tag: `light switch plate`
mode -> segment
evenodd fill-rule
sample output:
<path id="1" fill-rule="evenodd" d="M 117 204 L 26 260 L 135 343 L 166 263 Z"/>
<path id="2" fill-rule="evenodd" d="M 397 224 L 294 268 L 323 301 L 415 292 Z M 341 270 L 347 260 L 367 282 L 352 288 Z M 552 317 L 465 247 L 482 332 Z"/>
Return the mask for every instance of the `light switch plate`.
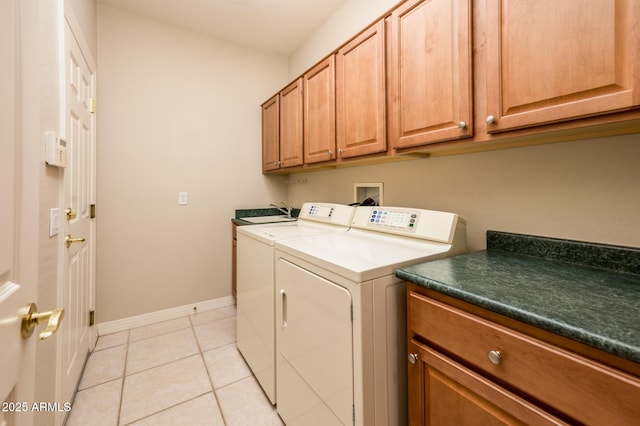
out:
<path id="1" fill-rule="evenodd" d="M 178 204 L 181 205 L 187 205 L 188 203 L 188 193 L 186 192 L 179 192 L 178 199 Z"/>
<path id="2" fill-rule="evenodd" d="M 59 223 L 60 209 L 58 208 L 52 208 L 51 210 L 50 208 L 49 229 L 49 236 L 51 237 L 57 235 L 59 231 Z"/>

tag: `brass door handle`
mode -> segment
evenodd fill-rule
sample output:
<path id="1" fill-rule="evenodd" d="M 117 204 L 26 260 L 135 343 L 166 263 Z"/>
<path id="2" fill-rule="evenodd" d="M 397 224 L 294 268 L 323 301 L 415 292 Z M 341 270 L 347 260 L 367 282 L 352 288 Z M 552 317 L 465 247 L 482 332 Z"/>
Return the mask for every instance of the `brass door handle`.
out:
<path id="1" fill-rule="evenodd" d="M 71 220 L 76 218 L 76 213 L 71 207 L 65 209 L 66 216 L 67 220 Z"/>
<path id="2" fill-rule="evenodd" d="M 85 241 L 85 238 L 80 237 L 78 238 L 72 238 L 71 235 L 67 234 L 65 237 L 65 243 L 67 248 L 68 248 L 74 243 L 81 243 Z"/>
<path id="3" fill-rule="evenodd" d="M 49 337 L 57 331 L 61 322 L 64 317 L 64 308 L 58 308 L 51 311 L 43 312 L 41 313 L 37 312 L 37 307 L 34 302 L 27 306 L 27 313 L 22 317 L 21 328 L 21 336 L 26 339 L 31 336 L 37 324 L 47 323 L 47 325 L 43 331 L 39 335 L 39 339 L 43 340 Z"/>

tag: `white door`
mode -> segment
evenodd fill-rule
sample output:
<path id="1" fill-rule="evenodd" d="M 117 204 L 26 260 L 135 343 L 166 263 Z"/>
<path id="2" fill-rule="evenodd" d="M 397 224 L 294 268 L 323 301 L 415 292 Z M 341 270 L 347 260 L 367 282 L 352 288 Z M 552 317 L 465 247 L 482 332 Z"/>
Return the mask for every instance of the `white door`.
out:
<path id="1" fill-rule="evenodd" d="M 92 342 L 89 314 L 93 304 L 95 228 L 91 214 L 91 205 L 94 201 L 95 127 L 95 120 L 91 110 L 91 104 L 94 97 L 95 83 L 94 70 L 90 68 L 77 39 L 69 24 L 65 22 L 64 54 L 65 58 L 65 129 L 64 136 L 67 143 L 68 165 L 64 172 L 64 207 L 68 212 L 63 213 L 64 236 L 73 239 L 63 245 L 62 289 L 59 293 L 62 297 L 61 301 L 66 311 L 62 327 L 61 376 L 61 401 L 70 401 L 72 397 Z"/>
<path id="2" fill-rule="evenodd" d="M 31 234 L 37 227 L 37 210 L 34 216 L 34 195 L 37 190 L 37 181 L 26 175 L 24 164 L 30 164 L 25 142 L 26 137 L 33 135 L 28 130 L 25 134 L 22 124 L 31 123 L 31 116 L 25 118 L 20 108 L 22 91 L 21 66 L 16 58 L 21 58 L 25 48 L 21 47 L 24 33 L 21 29 L 27 27 L 18 19 L 29 22 L 33 15 L 28 12 L 18 13 L 20 7 L 19 0 L 1 0 L 0 5 L 0 56 L 3 62 L 0 71 L 0 371 L 0 424 L 28 424 L 32 422 L 30 401 L 34 398 L 35 338 L 23 339 L 21 335 L 21 319 L 26 305 L 36 300 L 37 290 L 37 243 L 37 233 Z"/>

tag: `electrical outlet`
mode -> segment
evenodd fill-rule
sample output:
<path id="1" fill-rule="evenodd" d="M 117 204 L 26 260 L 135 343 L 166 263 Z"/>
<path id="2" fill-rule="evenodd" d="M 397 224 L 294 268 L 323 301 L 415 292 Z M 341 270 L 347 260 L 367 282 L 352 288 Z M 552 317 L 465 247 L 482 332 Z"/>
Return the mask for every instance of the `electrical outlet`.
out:
<path id="1" fill-rule="evenodd" d="M 179 192 L 178 199 L 178 204 L 181 205 L 187 205 L 188 203 L 188 193 L 186 192 Z"/>

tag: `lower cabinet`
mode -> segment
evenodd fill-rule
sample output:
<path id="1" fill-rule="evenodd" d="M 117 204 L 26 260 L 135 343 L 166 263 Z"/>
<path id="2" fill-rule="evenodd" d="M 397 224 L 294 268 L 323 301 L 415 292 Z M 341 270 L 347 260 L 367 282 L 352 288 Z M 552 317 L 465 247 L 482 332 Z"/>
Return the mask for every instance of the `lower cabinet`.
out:
<path id="1" fill-rule="evenodd" d="M 541 425 L 566 424 L 559 419 L 496 384 L 435 350 L 413 341 L 409 345 L 410 356 L 412 360 L 409 369 L 409 416 L 411 425 L 468 425 L 472 424 L 483 425 L 530 424 Z"/>
<path id="2" fill-rule="evenodd" d="M 508 319 L 501 323 L 493 322 L 497 315 L 458 301 L 453 305 L 435 298 L 421 287 L 409 284 L 407 288 L 408 344 L 409 420 L 411 425 L 467 424 L 588 424 L 629 425 L 640 419 L 640 378 L 633 374 L 612 367 L 592 358 L 598 351 L 592 348 L 587 354 L 577 353 L 551 343 L 559 338 L 536 328 L 535 337 L 521 331 L 533 327 Z"/>

